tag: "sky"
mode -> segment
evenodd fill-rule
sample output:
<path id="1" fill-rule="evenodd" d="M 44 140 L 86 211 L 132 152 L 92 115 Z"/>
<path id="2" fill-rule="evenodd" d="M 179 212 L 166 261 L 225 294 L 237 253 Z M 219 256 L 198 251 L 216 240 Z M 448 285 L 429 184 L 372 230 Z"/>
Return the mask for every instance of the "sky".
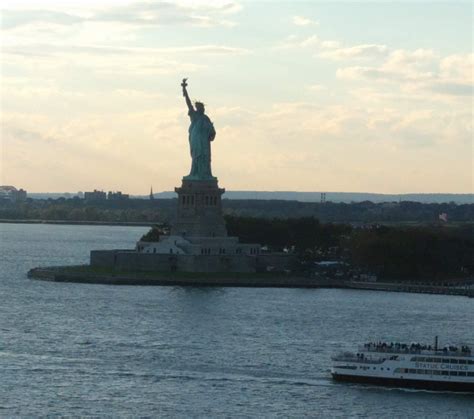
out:
<path id="1" fill-rule="evenodd" d="M 409 1 L 336 2 L 304 1 L 216 1 L 43 0 L 4 0 L 1 5 L 1 47 L 0 90 L 1 104 L 0 185 L 13 185 L 31 192 L 73 192 L 97 189 L 135 194 L 172 190 L 189 171 L 191 163 L 187 133 L 189 120 L 180 85 L 182 78 L 188 77 L 190 99 L 203 101 L 218 134 L 212 144 L 213 174 L 218 177 L 220 186 L 230 190 L 322 191 L 394 193 L 473 193 L 473 146 L 472 142 L 473 96 L 472 3 Z"/>

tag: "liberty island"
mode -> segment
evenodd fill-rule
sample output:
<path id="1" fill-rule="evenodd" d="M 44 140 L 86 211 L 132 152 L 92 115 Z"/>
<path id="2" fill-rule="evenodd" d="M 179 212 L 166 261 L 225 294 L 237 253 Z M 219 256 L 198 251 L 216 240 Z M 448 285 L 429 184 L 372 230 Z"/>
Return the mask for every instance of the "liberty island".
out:
<path id="1" fill-rule="evenodd" d="M 146 272 L 161 273 L 179 272 L 196 273 L 236 273 L 247 274 L 264 273 L 270 270 L 274 273 L 289 273 L 296 261 L 295 255 L 286 253 L 273 253 L 263 252 L 259 243 L 241 243 L 238 237 L 228 236 L 222 209 L 222 199 L 225 189 L 219 187 L 217 177 L 213 176 L 211 165 L 211 142 L 216 138 L 216 131 L 210 119 L 205 113 L 204 103 L 198 102 L 192 103 L 187 90 L 187 79 L 183 79 L 181 85 L 188 111 L 190 122 L 188 137 L 191 159 L 191 168 L 189 174 L 183 177 L 180 186 L 175 188 L 178 200 L 177 210 L 169 234 L 163 234 L 153 241 L 139 240 L 134 249 L 94 250 L 90 252 L 90 270 L 104 269 L 111 271 L 134 273 Z M 87 274 L 87 269 L 83 269 L 79 276 Z M 30 276 L 37 277 L 42 275 L 34 272 Z"/>

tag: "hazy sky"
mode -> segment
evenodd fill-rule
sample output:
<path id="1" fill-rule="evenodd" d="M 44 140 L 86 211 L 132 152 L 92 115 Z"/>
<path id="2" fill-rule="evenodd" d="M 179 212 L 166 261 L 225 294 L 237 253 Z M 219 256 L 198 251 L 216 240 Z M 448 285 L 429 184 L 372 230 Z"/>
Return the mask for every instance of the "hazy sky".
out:
<path id="1" fill-rule="evenodd" d="M 471 3 L 394 2 L 244 1 L 128 1 L 124 0 L 38 1 L 4 1 L 1 7 L 1 137 L 0 184 L 9 184 L 35 192 L 83 191 L 95 188 L 137 194 L 173 189 L 189 171 L 188 117 L 180 86 L 181 79 L 188 76 L 190 98 L 203 101 L 218 133 L 213 145 L 213 171 L 224 188 L 238 190 L 361 191 L 388 193 L 421 192 L 469 193 L 473 188 L 472 110 L 473 76 L 472 32 L 473 11 Z"/>

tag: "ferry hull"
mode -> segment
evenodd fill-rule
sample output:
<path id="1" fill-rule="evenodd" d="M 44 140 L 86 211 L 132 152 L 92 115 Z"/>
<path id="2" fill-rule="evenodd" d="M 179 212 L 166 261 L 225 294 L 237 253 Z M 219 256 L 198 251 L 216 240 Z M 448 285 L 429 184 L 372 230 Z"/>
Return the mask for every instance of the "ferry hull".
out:
<path id="1" fill-rule="evenodd" d="M 440 391 L 467 392 L 474 392 L 474 383 L 460 382 L 448 382 L 424 380 L 402 379 L 378 377 L 349 375 L 332 373 L 333 379 L 339 381 L 358 383 L 365 384 L 373 384 L 385 386 L 403 388 L 401 387 Z"/>

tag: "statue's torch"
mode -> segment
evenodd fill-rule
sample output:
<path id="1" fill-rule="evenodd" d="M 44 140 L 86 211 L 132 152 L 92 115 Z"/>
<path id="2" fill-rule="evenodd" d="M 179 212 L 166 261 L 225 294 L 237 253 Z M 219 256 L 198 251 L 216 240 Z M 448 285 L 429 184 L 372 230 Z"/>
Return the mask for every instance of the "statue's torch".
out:
<path id="1" fill-rule="evenodd" d="M 185 92 L 187 85 L 187 78 L 184 78 L 182 81 L 181 85 L 183 90 L 183 96 L 185 96 Z"/>

